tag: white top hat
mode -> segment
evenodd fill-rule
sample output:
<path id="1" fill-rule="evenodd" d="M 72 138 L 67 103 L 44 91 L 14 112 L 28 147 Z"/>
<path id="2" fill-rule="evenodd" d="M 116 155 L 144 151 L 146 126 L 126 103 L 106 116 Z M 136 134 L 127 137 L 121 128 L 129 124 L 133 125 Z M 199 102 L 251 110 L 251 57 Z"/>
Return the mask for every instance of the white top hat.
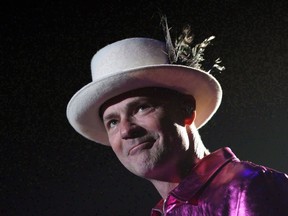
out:
<path id="1" fill-rule="evenodd" d="M 71 99 L 67 107 L 67 118 L 74 129 L 79 133 L 85 137 L 100 144 L 109 145 L 107 134 L 102 121 L 99 115 L 99 110 L 102 104 L 109 99 L 122 93 L 135 89 L 146 87 L 160 87 L 173 89 L 182 93 L 193 95 L 196 101 L 196 108 L 197 116 L 195 123 L 197 128 L 202 127 L 214 114 L 220 105 L 222 97 L 222 90 L 220 85 L 216 79 L 211 75 L 204 71 L 181 65 L 169 64 L 166 50 L 164 42 L 148 38 L 130 38 L 121 40 L 106 46 L 98 51 L 91 60 L 92 82 L 80 89 Z"/>

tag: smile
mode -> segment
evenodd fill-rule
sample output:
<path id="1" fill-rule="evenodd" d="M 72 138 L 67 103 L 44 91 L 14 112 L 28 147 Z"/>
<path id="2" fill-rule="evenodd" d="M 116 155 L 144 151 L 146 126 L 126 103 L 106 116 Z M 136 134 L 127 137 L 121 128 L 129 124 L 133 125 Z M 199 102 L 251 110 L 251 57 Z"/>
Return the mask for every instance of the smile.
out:
<path id="1" fill-rule="evenodd" d="M 146 141 L 142 142 L 134 146 L 128 151 L 128 155 L 130 156 L 135 155 L 139 153 L 144 149 L 148 149 L 152 148 L 153 144 L 154 146 L 155 141 Z"/>

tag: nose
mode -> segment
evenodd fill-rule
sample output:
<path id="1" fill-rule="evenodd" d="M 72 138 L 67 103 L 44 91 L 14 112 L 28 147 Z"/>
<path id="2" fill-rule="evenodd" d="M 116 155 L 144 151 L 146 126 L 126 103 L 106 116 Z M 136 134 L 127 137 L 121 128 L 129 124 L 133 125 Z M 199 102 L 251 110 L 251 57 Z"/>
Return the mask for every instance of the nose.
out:
<path id="1" fill-rule="evenodd" d="M 132 122 L 128 120 L 123 120 L 120 125 L 120 131 L 122 140 L 123 139 L 131 139 L 139 137 L 145 134 L 145 129 L 137 124 Z"/>

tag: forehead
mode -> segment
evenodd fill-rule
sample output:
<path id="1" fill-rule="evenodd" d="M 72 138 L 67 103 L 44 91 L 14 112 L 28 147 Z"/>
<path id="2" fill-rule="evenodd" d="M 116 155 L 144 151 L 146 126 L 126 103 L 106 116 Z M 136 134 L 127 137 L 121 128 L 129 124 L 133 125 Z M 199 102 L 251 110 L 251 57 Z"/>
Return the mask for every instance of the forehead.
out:
<path id="1" fill-rule="evenodd" d="M 182 94 L 174 90 L 163 88 L 150 87 L 148 88 L 144 88 L 138 89 L 123 93 L 108 100 L 101 106 L 99 115 L 102 118 L 104 111 L 109 107 L 120 103 L 127 99 L 137 97 L 146 97 L 157 100 L 163 100 L 163 99 L 171 101 L 178 98 Z"/>

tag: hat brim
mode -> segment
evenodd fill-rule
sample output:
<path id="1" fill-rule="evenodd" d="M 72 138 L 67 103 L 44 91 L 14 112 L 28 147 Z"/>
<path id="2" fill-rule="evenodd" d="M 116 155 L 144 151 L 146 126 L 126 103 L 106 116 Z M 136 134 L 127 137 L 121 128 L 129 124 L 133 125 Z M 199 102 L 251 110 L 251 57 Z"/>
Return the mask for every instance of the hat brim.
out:
<path id="1" fill-rule="evenodd" d="M 197 116 L 195 120 L 195 124 L 197 128 L 201 128 L 214 114 L 220 105 L 222 98 L 222 90 L 220 85 L 216 79 L 206 72 L 200 70 L 196 70 L 190 67 L 178 65 L 174 65 L 162 64 L 164 65 L 149 66 L 123 71 L 116 74 L 108 75 L 92 82 L 80 89 L 71 99 L 67 107 L 67 117 L 69 122 L 76 131 L 88 139 L 104 145 L 110 145 L 108 139 L 107 134 L 102 121 L 99 115 L 99 109 L 104 102 L 113 97 L 122 93 L 135 89 L 146 87 L 160 87 L 172 89 L 187 94 L 193 95 L 196 101 L 196 108 Z"/>

